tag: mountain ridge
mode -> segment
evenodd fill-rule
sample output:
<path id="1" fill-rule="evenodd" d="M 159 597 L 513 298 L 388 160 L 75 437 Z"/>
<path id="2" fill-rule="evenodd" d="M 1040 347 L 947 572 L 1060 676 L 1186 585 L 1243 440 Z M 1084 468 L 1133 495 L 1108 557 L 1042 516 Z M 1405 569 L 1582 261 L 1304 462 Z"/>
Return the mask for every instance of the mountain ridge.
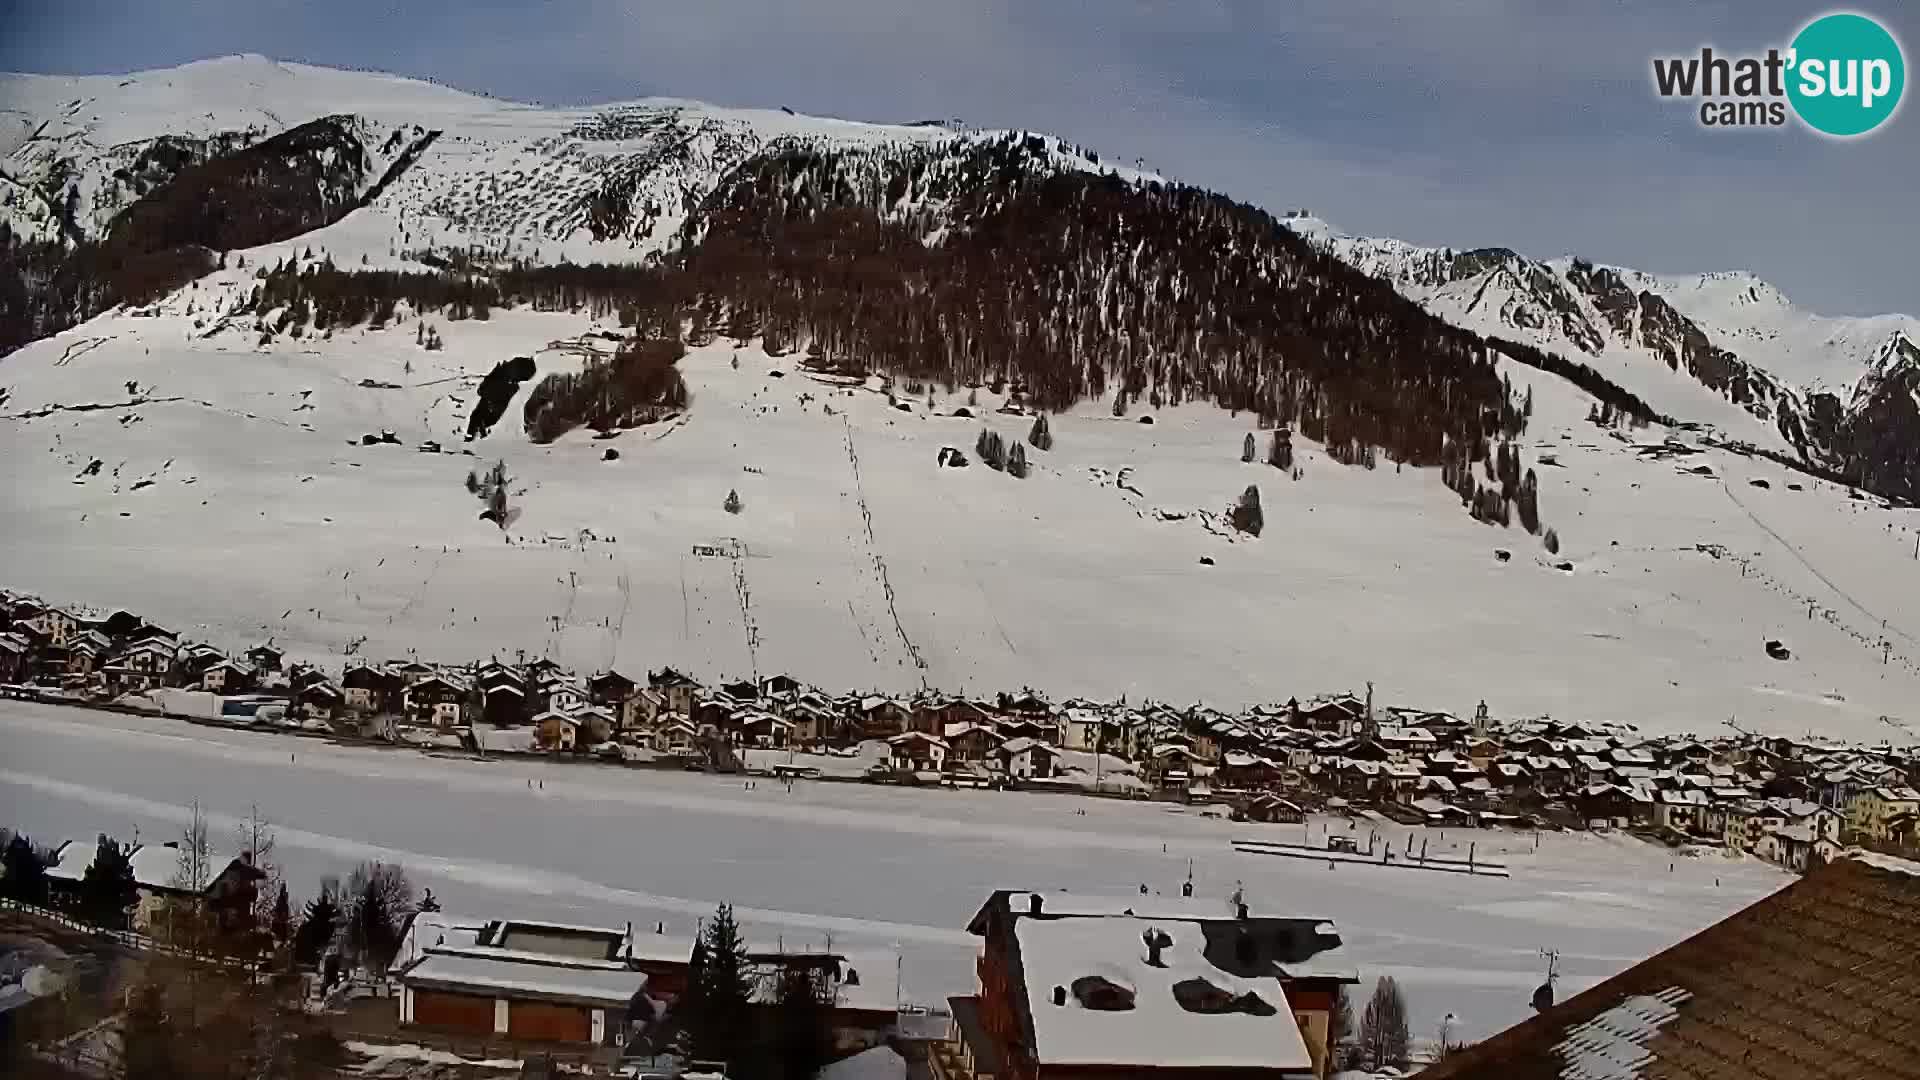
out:
<path id="1" fill-rule="evenodd" d="M 110 234 L 114 221 L 184 172 L 291 131 L 316 110 L 379 130 L 411 130 L 409 147 L 446 131 L 423 169 L 402 169 L 350 216 L 355 236 L 328 237 L 331 214 L 292 215 L 322 225 L 313 240 L 369 268 L 426 269 L 417 255 L 451 249 L 497 263 L 653 262 L 701 241 L 701 206 L 749 160 L 788 148 L 963 155 L 995 141 L 1033 143 L 1022 169 L 1110 176 L 1135 184 L 1165 183 L 1164 177 L 1103 163 L 1097 153 L 1053 137 L 1022 132 L 956 132 L 941 126 L 870 124 L 769 110 L 727 109 L 667 97 L 562 109 L 514 103 L 401 76 L 346 71 L 240 55 L 123 76 L 3 76 L 0 92 L 39 118 L 30 134 L 7 139 L 0 221 L 14 239 L 60 249 Z M 1582 361 L 1673 418 L 1707 424 L 1727 437 L 1856 478 L 1885 494 L 1914 499 L 1920 480 L 1902 463 L 1901 448 L 1920 443 L 1919 367 L 1911 360 L 1920 322 L 1910 316 L 1832 317 L 1799 311 L 1776 289 L 1744 271 L 1664 276 L 1572 258 L 1534 259 L 1504 248 L 1427 248 L 1392 239 L 1345 236 L 1317 219 L 1295 215 L 1282 223 L 1456 327 Z M 910 192 L 884 213 L 937 220 L 948 204 Z M 143 266 L 137 298 L 206 264 L 183 258 L 156 277 Z M 128 296 L 112 288 L 73 317 Z"/>

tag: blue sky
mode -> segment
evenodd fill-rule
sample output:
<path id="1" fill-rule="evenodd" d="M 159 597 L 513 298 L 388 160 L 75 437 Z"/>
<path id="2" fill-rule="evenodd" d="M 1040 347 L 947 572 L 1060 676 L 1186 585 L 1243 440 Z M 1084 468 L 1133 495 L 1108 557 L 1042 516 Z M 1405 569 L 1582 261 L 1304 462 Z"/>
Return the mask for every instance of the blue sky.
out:
<path id="1" fill-rule="evenodd" d="M 0 0 L 0 70 L 111 73 L 246 51 L 313 63 L 393 71 L 518 100 L 582 103 L 661 94 L 875 120 L 957 117 L 973 125 L 1042 129 L 1276 210 L 1307 208 L 1348 231 L 1461 247 L 1503 245 L 1544 257 L 1569 253 L 1656 271 L 1752 269 L 1812 309 L 1840 313 L 1920 310 L 1920 115 L 1911 101 L 1891 124 L 1864 141 L 1828 141 L 1796 128 L 1735 132 L 1703 131 L 1690 107 L 1655 99 L 1648 74 L 1651 56 L 1780 46 L 1822 6 L 1777 1 L 1536 0 L 971 0 L 461 0 L 198 0 Z M 1903 0 L 1856 8 L 1892 27 L 1920 63 L 1920 13 Z"/>

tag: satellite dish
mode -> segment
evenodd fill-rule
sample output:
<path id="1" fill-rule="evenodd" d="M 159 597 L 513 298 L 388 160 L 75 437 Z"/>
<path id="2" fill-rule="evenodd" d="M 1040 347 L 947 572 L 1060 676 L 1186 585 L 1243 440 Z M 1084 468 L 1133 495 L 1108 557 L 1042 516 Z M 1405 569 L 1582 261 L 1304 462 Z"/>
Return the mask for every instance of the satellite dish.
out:
<path id="1" fill-rule="evenodd" d="M 1544 1011 L 1552 1007 L 1554 1003 L 1554 994 L 1551 981 L 1542 984 L 1533 992 L 1531 1003 L 1534 1011 Z"/>

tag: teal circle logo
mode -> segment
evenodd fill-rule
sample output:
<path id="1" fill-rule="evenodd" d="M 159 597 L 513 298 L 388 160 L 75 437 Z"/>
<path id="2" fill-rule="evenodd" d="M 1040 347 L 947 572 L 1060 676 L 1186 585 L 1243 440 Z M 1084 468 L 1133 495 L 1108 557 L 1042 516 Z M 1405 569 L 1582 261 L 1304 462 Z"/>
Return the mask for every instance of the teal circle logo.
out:
<path id="1" fill-rule="evenodd" d="M 1788 96 L 1797 115 L 1811 128 L 1828 136 L 1851 137 L 1869 133 L 1890 118 L 1898 107 L 1905 85 L 1905 63 L 1898 40 L 1875 20 L 1854 13 L 1836 13 L 1820 17 L 1802 28 L 1791 44 Z"/>

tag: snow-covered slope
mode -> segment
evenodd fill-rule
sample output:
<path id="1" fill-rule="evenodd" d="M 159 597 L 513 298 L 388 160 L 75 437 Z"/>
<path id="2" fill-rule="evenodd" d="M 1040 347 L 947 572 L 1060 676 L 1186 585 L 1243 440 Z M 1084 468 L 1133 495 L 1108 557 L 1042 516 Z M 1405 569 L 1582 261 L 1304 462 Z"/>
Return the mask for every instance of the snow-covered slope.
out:
<path id="1" fill-rule="evenodd" d="M 1500 247 L 1467 251 L 1422 247 L 1394 239 L 1349 236 L 1310 214 L 1294 214 L 1285 223 L 1369 274 L 1387 280 L 1434 315 L 1473 331 L 1507 338 L 1587 363 L 1676 419 L 1706 424 L 1732 438 L 1864 475 L 1874 475 L 1875 446 L 1895 432 L 1902 442 L 1912 438 L 1904 401 L 1893 419 L 1874 421 L 1883 387 L 1920 375 L 1920 319 L 1913 316 L 1829 317 L 1800 310 L 1775 288 L 1745 271 L 1667 277 L 1573 259 L 1537 260 Z M 1908 494 L 1920 478 L 1883 486 Z"/>
<path id="2" fill-rule="evenodd" d="M 0 359 L 0 582 L 67 600 L 124 606 L 236 646 L 270 635 L 299 654 L 468 658 L 525 648 L 583 667 L 680 665 L 706 676 L 785 670 L 830 687 L 1016 689 L 1230 704 L 1375 684 L 1384 698 L 1466 711 L 1483 697 L 1505 716 L 1551 714 L 1706 732 L 1724 724 L 1907 740 L 1920 677 L 1920 596 L 1911 516 L 1827 484 L 1648 428 L 1630 435 L 1586 422 L 1594 400 L 1557 377 L 1503 363 L 1535 407 L 1523 450 L 1539 477 L 1541 516 L 1563 539 L 1556 557 L 1523 531 L 1476 524 L 1432 470 L 1346 468 L 1297 438 L 1300 479 L 1239 458 L 1252 418 L 1193 403 L 1115 419 L 1097 399 L 1054 421 L 1055 449 L 1031 454 L 1034 476 L 937 466 L 942 447 L 970 448 L 983 423 L 1014 439 L 1029 427 L 985 387 L 924 388 L 893 402 L 874 384 L 815 379 L 789 359 L 721 340 L 680 361 L 693 403 L 680 418 L 599 441 L 581 432 L 535 446 L 516 422 L 525 393 L 487 437 L 461 442 L 481 378 L 503 359 L 531 354 L 539 375 L 569 371 L 612 347 L 620 328 L 583 312 L 496 311 L 487 321 L 427 317 L 445 348 L 423 347 L 423 320 L 402 305 L 387 328 L 259 336 L 244 305 L 258 270 L 309 251 L 342 269 L 429 265 L 455 249 L 535 260 L 641 260 L 664 250 L 736 163 L 781 145 L 912 149 L 992 137 L 925 127 L 887 127 L 660 101 L 564 111 L 501 103 L 418 82 L 240 57 L 120 78 L 7 77 L 0 94 L 34 124 L 11 130 L 2 213 L 21 235 L 98 234 L 140 186 L 113 170 L 145 153 L 155 181 L 193 155 L 149 153 L 165 137 L 257 144 L 320 117 L 343 117 L 386 185 L 353 187 L 356 208 L 321 229 L 247 250 L 160 302 L 107 313 Z M 1723 387 L 1762 387 L 1769 407 L 1810 396 L 1755 369 L 1705 386 L 1726 364 L 1690 337 L 1684 310 L 1725 304 L 1725 296 L 1599 268 L 1333 236 L 1320 222 L 1294 221 L 1452 322 L 1574 355 L 1670 413 L 1785 452 L 1792 442 Z M 518 515 L 503 535 L 461 481 L 498 457 L 508 465 Z M 1253 541 L 1222 526 L 1226 506 L 1250 483 L 1262 489 L 1268 529 Z M 1042 138 L 1045 167 L 1104 170 L 1091 154 Z M 932 186 L 906 190 L 885 212 L 937 216 Z M 1897 347 L 1871 398 L 1906 387 Z M 61 218 L 55 205 L 77 186 L 85 212 Z M 1768 659 L 1767 639 L 1789 643 L 1793 660 Z M 400 445 L 361 443 L 390 429 Z"/>
<path id="3" fill-rule="evenodd" d="M 1541 472 L 1541 514 L 1563 537 L 1558 557 L 1523 532 L 1474 523 L 1432 471 L 1348 468 L 1297 442 L 1301 480 L 1239 458 L 1249 419 L 1197 404 L 1117 420 L 1097 403 L 1054 420 L 1052 452 L 1033 451 L 1030 478 L 936 464 L 942 446 L 969 452 L 982 425 L 1019 438 L 1032 421 L 1004 414 L 984 387 L 894 402 L 871 387 L 825 382 L 756 349 L 716 343 L 680 361 L 694 401 L 684 417 L 598 441 L 582 431 L 537 447 L 511 422 L 472 445 L 459 442 L 479 378 L 499 359 L 526 352 L 554 372 L 609 344 L 585 315 L 507 310 L 484 322 L 434 323 L 446 346 L 430 353 L 417 344 L 418 321 L 257 347 L 249 334 L 198 338 L 184 309 L 112 314 L 17 352 L 0 366 L 12 394 L 0 419 L 7 511 L 0 515 L 1 578 L 68 600 L 129 606 L 191 634 L 240 645 L 271 636 L 299 655 L 475 657 L 523 648 L 583 667 L 680 665 L 706 676 L 785 670 L 832 687 L 1046 688 L 1056 693 L 1237 703 L 1375 684 L 1381 697 L 1467 711 L 1483 697 L 1501 713 L 1631 721 L 1653 730 L 1723 731 L 1723 725 L 1907 741 L 1920 679 L 1920 590 L 1912 515 L 1715 448 L 1669 458 L 1656 427 L 1630 439 L 1585 422 L 1592 401 L 1557 379 L 1515 364 L 1508 374 L 1535 392 L 1527 454 Z M 462 478 L 498 457 L 512 474 L 518 517 L 505 534 L 483 520 Z M 1254 541 L 1221 526 L 1223 511 L 1248 483 L 1261 486 L 1268 528 Z M 1768 659 L 1767 638 L 1788 642 L 1793 660 Z M 358 445 L 387 428 L 400 445 Z M 721 509 L 730 489 L 745 502 L 738 516 Z"/>

